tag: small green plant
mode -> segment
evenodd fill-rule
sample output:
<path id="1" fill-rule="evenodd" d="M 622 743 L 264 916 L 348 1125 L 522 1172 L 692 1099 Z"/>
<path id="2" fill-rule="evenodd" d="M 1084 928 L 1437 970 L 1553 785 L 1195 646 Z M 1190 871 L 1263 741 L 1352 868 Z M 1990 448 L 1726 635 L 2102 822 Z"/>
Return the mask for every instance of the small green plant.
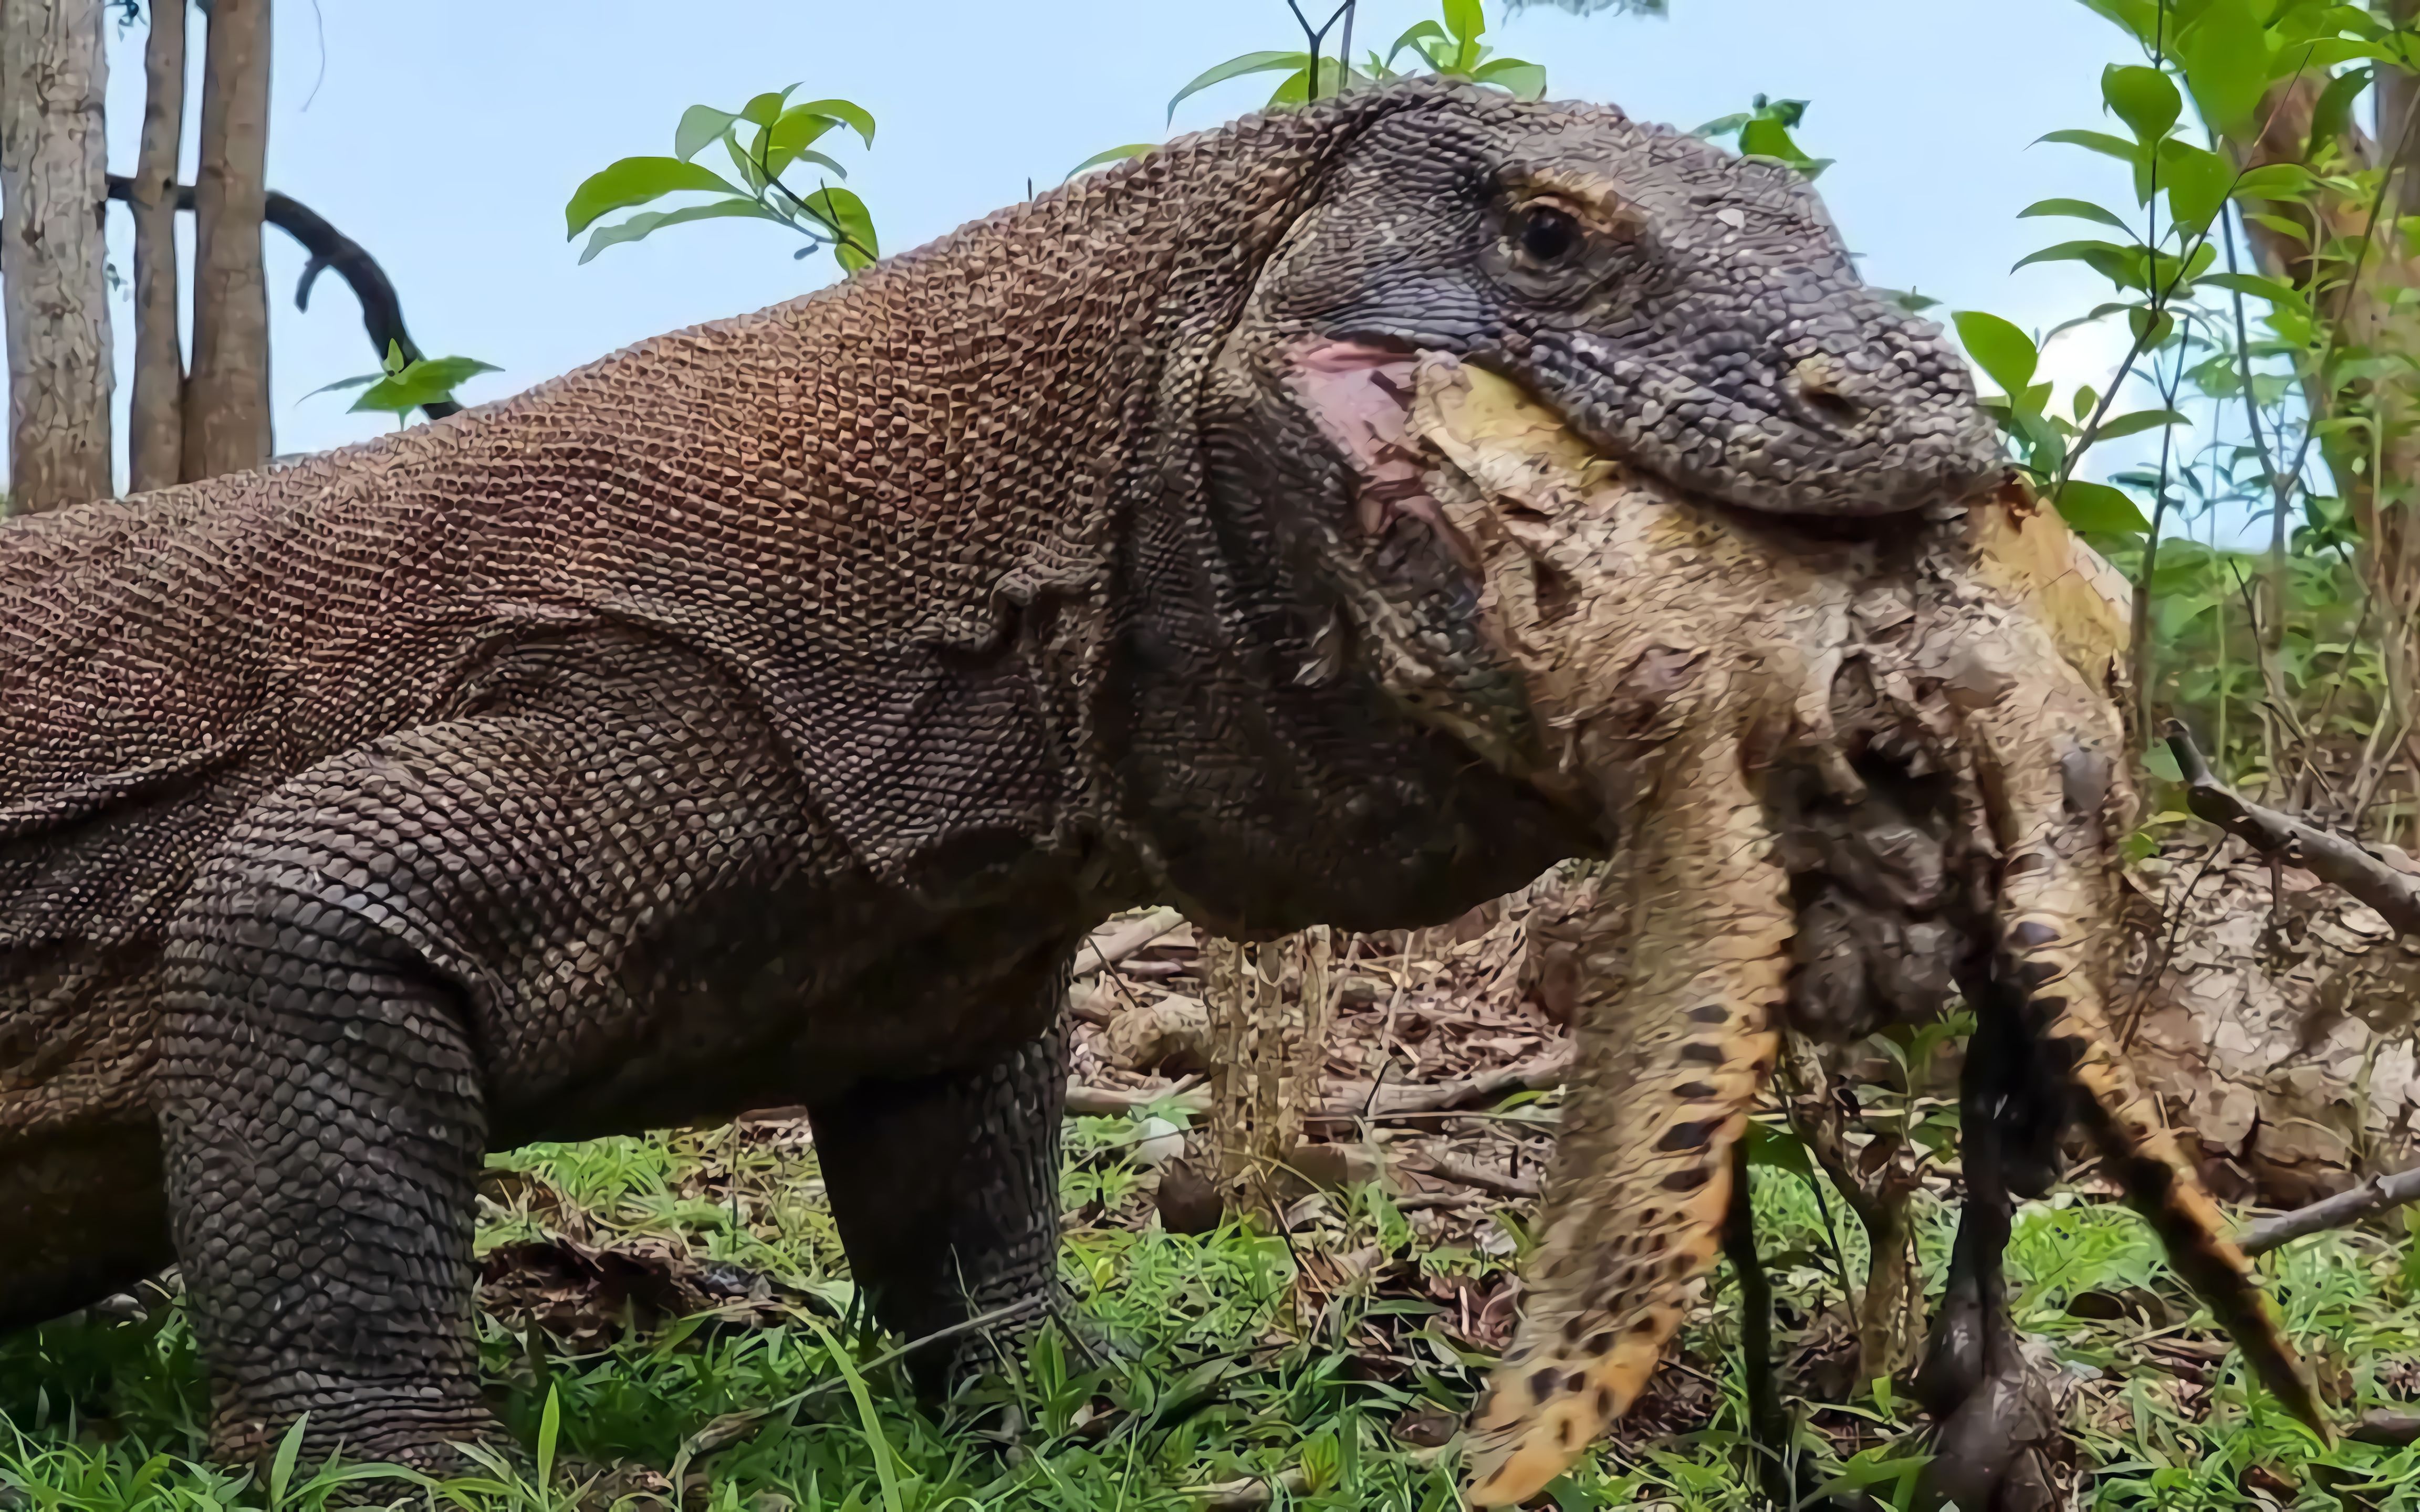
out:
<path id="1" fill-rule="evenodd" d="M 1754 97 L 1749 111 L 1729 115 L 1700 126 L 1693 134 L 1711 140 L 1732 140 L 1742 155 L 1768 157 L 1787 163 L 1811 182 L 1836 160 L 1811 158 L 1800 148 L 1792 134 L 1803 117 L 1809 102 L 1802 100 L 1773 100 L 1761 92 Z"/>
<path id="2" fill-rule="evenodd" d="M 1328 27 L 1304 28 L 1311 49 L 1246 54 L 1204 71 L 1177 92 L 1169 104 L 1170 116 L 1187 98 L 1218 84 L 1243 76 L 1277 72 L 1284 75 L 1266 103 L 1273 110 L 1420 72 L 1501 89 L 1523 99 L 1540 99 L 1546 86 L 1546 71 L 1540 64 L 1498 55 L 1481 40 L 1488 28 L 1481 0 L 1443 0 L 1441 20 L 1423 20 L 1407 28 L 1383 54 L 1372 50 L 1357 67 L 1351 64 L 1349 25 L 1335 58 L 1321 57 L 1316 50 Z M 1350 5 L 1336 13 L 1349 19 Z"/>
<path id="3" fill-rule="evenodd" d="M 566 207 L 567 239 L 596 226 L 580 259 L 583 264 L 609 246 L 639 240 L 668 225 L 734 217 L 769 222 L 790 228 L 807 241 L 794 255 L 801 259 L 829 248 L 845 273 L 877 261 L 880 253 L 870 214 L 859 196 L 823 177 L 846 178 L 846 169 L 815 145 L 836 131 L 853 131 L 870 149 L 876 130 L 873 115 L 847 100 L 827 99 L 791 105 L 797 85 L 757 95 L 735 112 L 701 104 L 690 106 L 675 129 L 673 156 L 626 156 L 583 180 Z M 681 193 L 706 193 L 706 200 L 667 210 L 643 210 L 611 225 L 597 226 L 604 216 Z M 730 162 L 737 182 L 693 160 L 719 142 Z M 813 188 L 793 188 L 788 174 L 818 170 Z"/>
<path id="4" fill-rule="evenodd" d="M 399 424 L 408 413 L 437 403 L 457 403 L 454 390 L 475 375 L 502 370 L 485 362 L 461 356 L 407 361 L 398 344 L 391 341 L 380 372 L 348 378 L 323 386 L 310 395 L 367 386 L 365 393 L 349 407 L 349 412 L 384 412 L 397 415 Z"/>

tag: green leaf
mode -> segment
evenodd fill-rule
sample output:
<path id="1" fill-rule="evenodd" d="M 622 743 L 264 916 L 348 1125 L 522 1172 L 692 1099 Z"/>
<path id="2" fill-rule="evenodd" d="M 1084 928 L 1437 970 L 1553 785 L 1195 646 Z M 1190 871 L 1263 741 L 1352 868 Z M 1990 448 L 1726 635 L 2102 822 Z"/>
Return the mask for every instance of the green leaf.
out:
<path id="1" fill-rule="evenodd" d="M 366 374 L 340 379 L 311 391 L 302 397 L 306 398 L 322 393 L 349 389 L 378 382 L 385 374 Z"/>
<path id="2" fill-rule="evenodd" d="M 878 260 L 879 251 L 872 218 L 860 197 L 848 190 L 826 186 L 803 197 L 808 209 L 839 240 L 834 249 L 835 257 L 845 271 L 853 272 Z"/>
<path id="3" fill-rule="evenodd" d="M 401 415 L 432 403 L 451 400 L 456 386 L 479 373 L 501 371 L 493 365 L 473 359 L 455 357 L 416 363 L 371 386 L 350 408 L 350 412 L 382 412 Z"/>
<path id="4" fill-rule="evenodd" d="M 830 117 L 857 131 L 865 147 L 870 148 L 874 144 L 876 124 L 872 115 L 862 107 L 847 100 L 835 98 L 814 100 L 790 108 L 794 111 Z"/>
<path id="5" fill-rule="evenodd" d="M 1141 157 L 1156 149 L 1157 144 L 1137 143 L 1109 148 L 1092 156 L 1072 169 L 1066 177 L 1071 178 L 1086 172 L 1116 162 Z"/>
<path id="6" fill-rule="evenodd" d="M 607 213 L 650 201 L 669 193 L 690 190 L 741 193 L 737 187 L 706 168 L 675 158 L 644 156 L 621 159 L 583 181 L 566 205 L 567 239 Z"/>
<path id="7" fill-rule="evenodd" d="M 2033 378 L 2039 356 L 2033 342 L 2023 331 L 2002 317 L 1979 311 L 1954 311 L 1953 321 L 1966 352 L 2007 394 L 2021 395 Z"/>
<path id="8" fill-rule="evenodd" d="M 1390 67 L 1398 55 L 1406 49 L 1418 51 L 1423 41 L 1443 43 L 1449 40 L 1444 29 L 1435 21 L 1423 21 L 1415 23 L 1397 39 L 1383 59 L 1383 65 Z"/>
<path id="9" fill-rule="evenodd" d="M 1471 74 L 1472 82 L 1504 88 L 1519 99 L 1535 100 L 1543 97 L 1547 85 L 1546 70 L 1542 65 L 1512 58 L 1495 58 L 1480 65 Z"/>
<path id="10" fill-rule="evenodd" d="M 266 1501 L 271 1512 L 277 1512 L 287 1493 L 301 1449 L 309 1415 L 307 1411 L 299 1417 L 283 1437 L 273 1458 L 266 1489 Z"/>
<path id="11" fill-rule="evenodd" d="M 764 169 L 768 177 L 777 177 L 816 141 L 841 122 L 834 116 L 802 106 L 788 110 L 762 133 Z"/>
<path id="12" fill-rule="evenodd" d="M 2304 301 L 2304 295 L 2292 287 L 2264 275 L 2242 273 L 2213 273 L 2201 278 L 2200 283 L 2288 307 L 2299 307 Z"/>
<path id="13" fill-rule="evenodd" d="M 2240 201 L 2289 201 L 2297 199 L 2308 191 L 2314 181 L 2312 174 L 2302 164 L 2282 162 L 2256 167 L 2243 172 L 2234 182 L 2233 194 Z"/>
<path id="14" fill-rule="evenodd" d="M 2172 409 L 2150 409 L 2104 420 L 2093 434 L 2096 442 L 2113 440 L 2164 426 L 2192 424 L 2187 417 Z"/>
<path id="15" fill-rule="evenodd" d="M 2071 480 L 2062 486 L 2055 500 L 2056 511 L 2071 528 L 2082 532 L 2109 534 L 2125 533 L 2139 534 L 2149 532 L 2149 523 L 2132 498 L 2120 490 L 2104 484 Z"/>
<path id="16" fill-rule="evenodd" d="M 2181 98 L 2174 83 L 2159 69 L 2139 65 L 2112 65 L 2103 69 L 2102 85 L 2103 98 L 2109 108 L 2130 127 L 2139 142 L 2155 143 L 2164 138 L 2181 113 Z"/>
<path id="17" fill-rule="evenodd" d="M 689 107 L 682 116 L 675 132 L 675 156 L 684 162 L 693 159 L 697 153 L 721 137 L 739 117 L 737 114 L 698 103 Z"/>
<path id="18" fill-rule="evenodd" d="M 2353 104 L 2368 87 L 2375 70 L 2367 67 L 2350 69 L 2333 78 L 2315 106 L 2304 155 L 2306 161 L 2318 161 L 2325 145 L 2342 136 L 2350 126 Z"/>
<path id="19" fill-rule="evenodd" d="M 2192 24 L 2181 29 L 2174 49 L 2203 120 L 2221 135 L 2240 132 L 2255 125 L 2258 105 L 2270 81 L 2271 58 L 2263 16 L 2255 0 L 2209 0 Z"/>
<path id="20" fill-rule="evenodd" d="M 2066 129 L 2046 133 L 2036 141 L 2076 146 L 2133 164 L 2144 159 L 2144 149 L 2139 144 L 2111 133 L 2077 129 Z"/>
<path id="21" fill-rule="evenodd" d="M 1481 0 L 1443 0 L 1442 12 L 1446 26 L 1455 39 L 1466 47 L 1485 32 L 1483 9 Z"/>
<path id="22" fill-rule="evenodd" d="M 1807 1146 L 1794 1133 L 1751 1120 L 1746 1125 L 1743 1134 L 1748 1165 L 1785 1171 L 1797 1176 L 1811 1187 L 1817 1185 L 1817 1178 Z"/>
<path id="23" fill-rule="evenodd" d="M 560 1400 L 558 1387 L 550 1385 L 535 1444 L 536 1483 L 541 1491 L 551 1484 L 560 1429 Z"/>
<path id="24" fill-rule="evenodd" d="M 2133 248 L 2102 240 L 2079 239 L 2060 243 L 2036 251 L 2012 265 L 2011 271 L 2033 264 L 2061 261 L 2082 261 L 2118 281 L 2124 281 L 2120 273 L 2130 264 Z"/>
<path id="25" fill-rule="evenodd" d="M 2055 197 L 2036 202 L 2019 212 L 2019 218 L 2055 216 L 2092 221 L 2114 228 L 2123 233 L 2132 234 L 2132 228 L 2115 213 L 2092 202 L 2074 198 Z"/>
<path id="26" fill-rule="evenodd" d="M 749 100 L 739 113 L 739 118 L 760 127 L 769 127 L 782 113 L 787 95 L 799 86 L 794 85 L 782 91 L 761 93 Z"/>
<path id="27" fill-rule="evenodd" d="M 1287 52 L 1261 52 L 1240 55 L 1205 71 L 1181 88 L 1170 101 L 1167 116 L 1171 119 L 1176 107 L 1195 93 L 1229 80 L 1254 73 L 1303 69 L 1309 61 L 1308 54 L 1299 51 Z"/>
<path id="28" fill-rule="evenodd" d="M 639 240 L 663 226 L 718 218 L 755 218 L 784 224 L 783 218 L 746 196 L 735 196 L 667 211 L 642 211 L 616 224 L 599 227 L 593 233 L 579 260 L 583 265 L 609 246 Z"/>
<path id="29" fill-rule="evenodd" d="M 2163 143 L 2159 158 L 2162 179 L 2165 181 L 2172 218 L 2190 232 L 2197 232 L 2208 226 L 2226 203 L 2235 175 L 2229 162 L 2207 149 L 2180 140 Z"/>

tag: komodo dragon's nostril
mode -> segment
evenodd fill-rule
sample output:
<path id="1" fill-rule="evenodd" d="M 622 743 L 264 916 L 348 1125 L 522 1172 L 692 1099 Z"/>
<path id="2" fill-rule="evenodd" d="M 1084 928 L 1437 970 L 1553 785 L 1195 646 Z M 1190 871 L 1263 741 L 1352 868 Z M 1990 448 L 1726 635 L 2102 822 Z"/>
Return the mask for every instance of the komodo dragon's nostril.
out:
<path id="1" fill-rule="evenodd" d="M 1856 383 L 1846 365 L 1831 356 L 1820 354 L 1800 360 L 1792 369 L 1791 378 L 1796 396 L 1808 408 L 1823 415 L 1843 420 L 1854 419 L 1867 408 L 1855 394 Z"/>

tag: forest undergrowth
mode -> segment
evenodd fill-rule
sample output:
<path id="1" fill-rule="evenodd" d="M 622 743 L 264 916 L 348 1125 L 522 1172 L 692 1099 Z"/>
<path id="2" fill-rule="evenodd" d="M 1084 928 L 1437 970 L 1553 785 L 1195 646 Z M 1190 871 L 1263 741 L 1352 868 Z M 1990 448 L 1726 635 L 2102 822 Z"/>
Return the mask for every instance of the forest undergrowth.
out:
<path id="1" fill-rule="evenodd" d="M 492 1159 L 481 1197 L 482 1336 L 489 1397 L 533 1456 L 414 1493 L 433 1506 L 550 1508 L 656 1501 L 677 1473 L 687 1506 L 768 1512 L 935 1512 L 1001 1506 L 1102 1512 L 1204 1507 L 1433 1509 L 1458 1506 L 1460 1418 L 1512 1331 L 1536 1174 L 1555 1124 L 1559 1091 L 1519 1091 L 1487 1105 L 1321 1124 L 1273 1226 L 1233 1220 L 1204 1236 L 1168 1232 L 1156 1201 L 1187 1081 L 1116 1070 L 1090 1021 L 1079 1026 L 1078 1072 L 1137 1100 L 1131 1116 L 1071 1118 L 1062 1191 L 1075 1336 L 1052 1327 L 941 1405 L 919 1406 L 888 1338 L 861 1319 L 802 1117 L 779 1109 L 725 1127 L 524 1149 Z M 2080 1166 L 2071 1183 L 2020 1211 L 2009 1257 L 2020 1331 L 2052 1360 L 2081 1504 L 2099 1507 L 2420 1507 L 2420 1448 L 2350 1441 L 2326 1451 L 2245 1381 L 2240 1359 L 2167 1267 L 2150 1232 Z M 201 1462 L 208 1413 L 189 1326 L 171 1283 L 0 1345 L 0 1505 L 97 1511 L 226 1505 L 315 1508 L 342 1499 L 359 1468 L 283 1461 L 263 1475 L 232 1474 Z M 1773 1116 L 1751 1180 L 1760 1249 L 1777 1301 L 1776 1365 L 1817 1483 L 1903 1506 L 1926 1445 L 1906 1380 L 1859 1382 L 1851 1297 L 1866 1286 L 1869 1256 L 1846 1201 Z M 1326 1070 L 1333 1088 L 1391 1062 L 1397 1091 L 1553 1056 L 1562 1037 L 1520 961 L 1535 913 L 1516 903 L 1466 928 L 1350 946 Z M 1724 1267 L 1641 1406 L 1548 1497 L 1556 1507 L 1747 1508 L 1759 1504 L 1745 1428 L 1736 1276 Z M 2315 1233 L 2262 1257 L 2263 1274 L 2342 1421 L 2420 1396 L 2420 1244 L 2376 1227 Z M 1921 1165 L 1911 1206 L 1924 1283 L 1937 1304 L 1956 1213 L 1954 1167 Z M 1195 950 L 1180 929 L 1119 965 L 1095 993 L 1152 1004 L 1188 989 Z M 1921 1121 L 1940 1111 L 1920 1080 L 1910 1106 L 1876 1116 Z"/>

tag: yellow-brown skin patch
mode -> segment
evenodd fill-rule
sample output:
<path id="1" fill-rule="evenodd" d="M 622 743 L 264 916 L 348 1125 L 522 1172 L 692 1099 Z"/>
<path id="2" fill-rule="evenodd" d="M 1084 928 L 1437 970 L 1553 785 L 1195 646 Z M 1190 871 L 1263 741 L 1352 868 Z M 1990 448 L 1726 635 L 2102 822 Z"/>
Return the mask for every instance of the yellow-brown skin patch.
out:
<path id="1" fill-rule="evenodd" d="M 1429 489 L 1480 570 L 1481 623 L 1521 672 L 1541 741 L 1473 725 L 1456 732 L 1621 838 L 1618 872 L 1590 925 L 1573 1075 L 1520 1331 L 1472 1423 L 1474 1505 L 1507 1504 L 1535 1495 L 1636 1399 L 1718 1253 L 1730 1183 L 1727 1154 L 1769 1072 L 1793 919 L 1758 782 L 1774 759 L 1793 753 L 1856 784 L 1832 736 L 1831 682 L 1849 656 L 1952 763 L 1975 822 L 2004 855 L 2000 927 L 2055 1037 L 2071 1041 L 2102 1144 L 2180 1266 L 2288 1406 L 2317 1425 L 2317 1403 L 2209 1199 L 2136 1089 L 2101 1011 L 2099 934 L 2116 848 L 2131 816 L 2117 713 L 2071 666 L 2043 621 L 2042 563 L 2062 554 L 1993 516 L 1944 511 L 1887 548 L 1814 540 L 1777 521 L 1718 512 L 1677 498 L 1598 457 L 1503 380 L 1433 356 L 1420 361 L 1411 429 L 1434 454 Z M 1419 693 L 1417 646 L 1402 645 L 1407 703 Z M 1990 545 L 2024 537 L 2026 560 L 1991 561 Z"/>

